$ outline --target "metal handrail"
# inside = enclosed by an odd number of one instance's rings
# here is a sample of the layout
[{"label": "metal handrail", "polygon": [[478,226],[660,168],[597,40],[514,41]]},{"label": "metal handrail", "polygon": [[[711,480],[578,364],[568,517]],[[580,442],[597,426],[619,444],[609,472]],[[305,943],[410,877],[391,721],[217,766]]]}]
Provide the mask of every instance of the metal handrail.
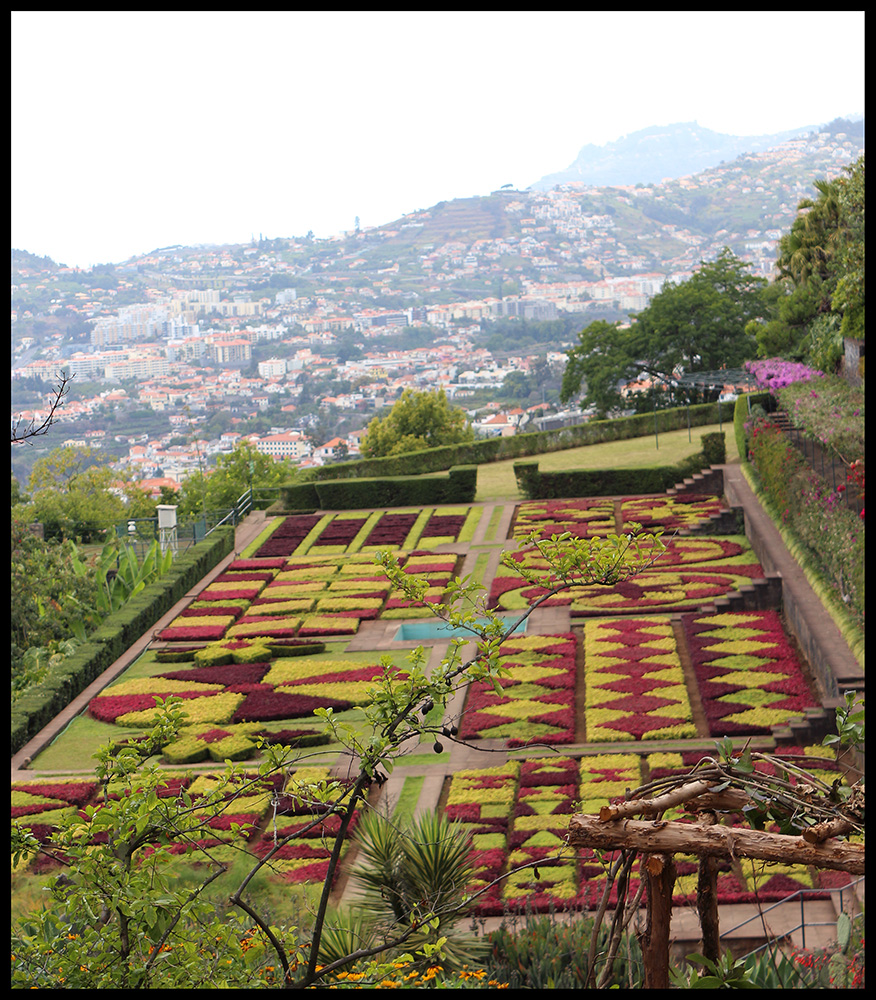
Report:
[{"label": "metal handrail", "polygon": [[816,921],[805,921],[804,906],[807,896],[819,896],[825,894],[840,893],[840,912],[844,912],[843,893],[853,891],[855,887],[864,881],[865,875],[857,879],[844,886],[827,889],[802,889],[772,904],[765,909],[760,909],[757,914],[722,932],[718,938],[723,939],[733,932],[742,928],[753,921],[762,921],[765,915],[778,907],[793,901],[798,897],[800,901],[801,922],[783,934],[775,936],[745,955],[744,958],[759,952],[794,932],[800,930],[802,942],[801,946],[805,949],[805,933],[806,927],[834,926],[834,922]]}]

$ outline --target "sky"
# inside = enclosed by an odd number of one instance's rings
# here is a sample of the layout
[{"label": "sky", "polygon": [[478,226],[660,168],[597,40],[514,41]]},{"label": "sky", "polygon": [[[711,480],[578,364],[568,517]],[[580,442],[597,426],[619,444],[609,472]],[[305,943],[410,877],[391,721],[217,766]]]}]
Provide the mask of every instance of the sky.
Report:
[{"label": "sky", "polygon": [[[248,242],[252,237],[332,236],[349,229],[381,225],[444,200],[486,194],[508,183],[522,189],[571,164],[584,144],[602,145],[649,126],[695,121],[702,127],[733,135],[757,135],[822,124],[838,116],[864,113],[864,11],[371,12],[13,11],[11,17],[11,245],[74,267],[119,262],[162,246]],[[821,48],[825,34],[831,39],[829,65]]]}]

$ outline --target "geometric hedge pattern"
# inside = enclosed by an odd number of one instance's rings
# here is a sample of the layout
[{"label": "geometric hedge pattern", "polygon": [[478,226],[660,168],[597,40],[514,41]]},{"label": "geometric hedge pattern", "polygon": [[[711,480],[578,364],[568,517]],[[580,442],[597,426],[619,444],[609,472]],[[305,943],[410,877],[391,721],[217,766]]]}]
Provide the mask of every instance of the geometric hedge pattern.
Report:
[{"label": "geometric hedge pattern", "polygon": [[778,614],[772,611],[709,615],[685,614],[682,620],[711,736],[744,736],[762,733],[767,727],[784,723],[790,718],[802,716],[807,708],[815,706],[797,657],[785,634]]},{"label": "geometric hedge pattern", "polygon": [[[679,645],[682,635],[711,737],[763,735],[816,704],[776,611],[702,614],[701,606],[765,575],[744,536],[664,536],[666,550],[649,570],[615,587],[572,587],[541,605],[568,607],[577,631],[549,636],[515,635],[500,650],[509,674],[499,687],[471,684],[459,736],[464,739],[500,739],[505,747],[572,744],[576,737],[578,666],[583,661],[583,727],[586,744],[605,743],[604,752],[582,756],[539,756],[450,774],[444,811],[471,836],[478,916],[598,907],[611,857],[565,847],[569,816],[576,811],[593,812],[649,779],[688,768],[702,754],[649,752],[648,741],[704,736],[696,731]],[[392,590],[372,559],[376,549],[393,550],[405,570],[428,578],[428,600],[440,601],[459,565],[455,555],[435,552],[440,545],[471,538],[482,509],[468,506],[292,516],[281,520],[252,558],[238,558],[191,602],[160,638],[193,642],[192,659],[151,678],[118,683],[90,702],[95,716],[136,728],[153,715],[154,696],[181,695],[190,722],[167,758],[176,762],[249,758],[260,734],[295,742],[312,737],[312,709],[320,704],[342,711],[364,703],[381,669],[371,656],[284,655],[282,644],[353,635],[365,619],[429,615]],[[579,537],[601,536],[638,521],[646,531],[660,526],[669,532],[701,520],[721,508],[718,497],[689,494],[675,497],[536,501],[518,504],[511,535],[519,540],[534,531],[543,538],[565,531]],[[294,780],[328,777],[328,769],[298,768],[285,784],[253,793],[207,832],[217,851],[239,836],[256,855],[269,849],[274,839],[312,823],[313,808],[297,805]],[[102,793],[93,782],[54,778],[14,785],[12,814],[41,838]],[[831,874],[778,865],[760,872],[729,857],[719,865],[718,902],[772,901],[803,887],[834,885]],[[327,817],[271,861],[276,874],[289,881],[319,882],[325,875],[333,818]],[[503,566],[491,582],[489,607],[518,611],[546,592]],[[695,899],[696,860],[677,857],[676,903]],[[236,658],[200,667],[194,653],[205,641],[220,641]],[[544,568],[536,549],[514,552],[512,560],[533,569]],[[814,747],[828,781],[835,777],[832,753]],[[636,744],[637,752],[611,752],[610,743]],[[168,795],[191,778],[168,776]],[[632,892],[639,881],[637,864],[632,873]]]},{"label": "geometric hedge pattern", "polygon": [[668,739],[681,739],[697,736],[680,660],[670,619],[663,616],[643,618],[591,619],[586,622],[584,648],[586,699],[585,720],[587,742]]}]

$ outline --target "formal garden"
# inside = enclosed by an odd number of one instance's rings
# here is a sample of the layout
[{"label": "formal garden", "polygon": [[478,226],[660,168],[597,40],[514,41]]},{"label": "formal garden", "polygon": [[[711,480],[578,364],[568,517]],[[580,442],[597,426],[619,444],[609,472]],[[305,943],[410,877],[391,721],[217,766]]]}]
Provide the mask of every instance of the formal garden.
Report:
[{"label": "formal garden", "polygon": [[[755,810],[762,828],[777,834],[815,822],[856,793],[858,773],[804,723],[823,714],[825,692],[782,615],[781,589],[753,551],[741,511],[729,511],[723,495],[686,485],[667,493],[288,513],[267,517],[259,535],[186,592],[134,661],[100,690],[12,784],[12,817],[18,845],[14,889],[45,884],[63,901],[69,868],[115,859],[90,886],[65,897],[83,907],[16,939],[15,984],[49,985],[61,970],[71,989],[101,980],[99,899],[111,892],[125,926],[144,928],[131,955],[131,984],[165,974],[171,984],[197,950],[198,898],[206,883],[248,865],[244,887],[258,871],[262,895],[225,890],[246,916],[228,919],[208,955],[215,966],[226,948],[236,966],[229,985],[311,983],[408,985],[501,986],[518,980],[485,950],[484,920],[574,916],[598,938],[602,912],[639,909],[649,855],[569,845],[569,818],[623,804],[632,791],[680,782],[722,746],[726,773],[781,783],[785,813],[756,797],[720,812],[723,828],[749,828]],[[855,456],[846,482],[828,492],[779,440],[766,395],[736,423],[743,424],[753,483],[806,563],[823,560],[816,574],[826,603],[839,603],[850,647],[863,649],[863,453],[848,432],[836,446]],[[850,872],[792,860],[767,864],[726,851],[712,871],[716,905],[771,904],[806,889],[815,900],[854,880]],[[434,837],[464,845],[452,891],[431,881],[429,904],[407,902],[386,858],[388,835],[372,828],[375,815],[399,831],[425,814],[450,825]],[[289,892],[306,913],[329,914],[318,954],[256,911],[271,892]],[[362,924],[361,902],[375,882],[407,922],[386,959]],[[697,906],[703,858],[679,850],[670,895],[674,906]],[[796,397],[780,401],[804,424],[824,428],[824,411],[796,379]],[[608,963],[623,978],[637,969],[630,939]],[[660,812],[661,823],[695,824],[695,813],[681,801]],[[843,983],[864,985],[855,948],[843,957]],[[194,888],[171,890],[178,864],[195,877]],[[853,811],[845,839],[862,844],[863,820]],[[783,484],[791,474],[813,487],[792,496]],[[166,886],[157,900],[144,893],[143,877]],[[480,935],[460,931],[459,914],[483,926]],[[455,630],[417,633],[450,617]],[[597,972],[593,953],[578,982]],[[831,545],[811,544],[815,525]],[[90,959],[72,942],[89,938]]]}]

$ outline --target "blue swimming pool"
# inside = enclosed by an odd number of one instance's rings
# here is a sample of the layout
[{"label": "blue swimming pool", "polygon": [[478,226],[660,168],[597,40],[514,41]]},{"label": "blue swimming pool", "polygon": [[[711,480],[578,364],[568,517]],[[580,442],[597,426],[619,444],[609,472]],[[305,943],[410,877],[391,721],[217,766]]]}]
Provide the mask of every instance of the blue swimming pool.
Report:
[{"label": "blue swimming pool", "polygon": [[[393,640],[397,642],[406,641],[420,641],[432,639],[448,639],[456,637],[472,637],[472,633],[468,630],[463,628],[452,628],[445,622],[423,622],[421,623],[410,623],[400,626]],[[528,618],[514,629],[515,633],[526,632]],[[510,627],[514,619],[508,618],[504,619]],[[485,624],[488,619],[478,619],[479,624]]]}]

